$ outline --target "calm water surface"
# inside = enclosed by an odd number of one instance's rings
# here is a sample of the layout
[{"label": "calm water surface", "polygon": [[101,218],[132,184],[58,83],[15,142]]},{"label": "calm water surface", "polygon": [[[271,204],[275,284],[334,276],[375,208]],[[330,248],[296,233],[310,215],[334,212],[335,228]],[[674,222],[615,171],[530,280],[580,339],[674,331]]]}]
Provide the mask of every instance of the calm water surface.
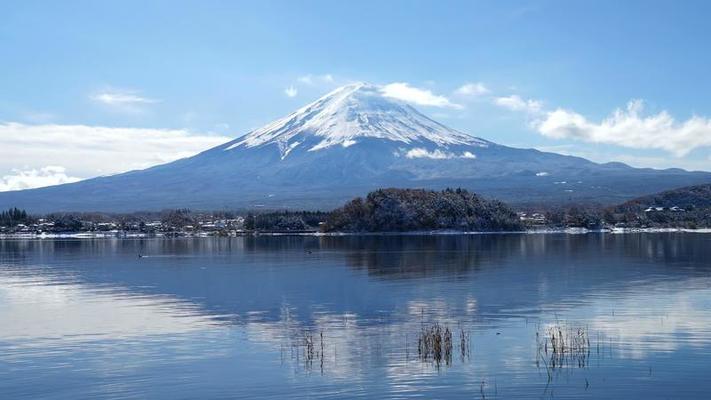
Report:
[{"label": "calm water surface", "polygon": [[[683,233],[675,234],[643,234],[315,237],[276,237],[108,240],[0,240],[0,399],[63,399],[380,398],[608,398],[647,399],[710,398],[711,386],[711,235]],[[452,333],[452,351],[435,354],[417,352],[421,332],[436,324]]]}]

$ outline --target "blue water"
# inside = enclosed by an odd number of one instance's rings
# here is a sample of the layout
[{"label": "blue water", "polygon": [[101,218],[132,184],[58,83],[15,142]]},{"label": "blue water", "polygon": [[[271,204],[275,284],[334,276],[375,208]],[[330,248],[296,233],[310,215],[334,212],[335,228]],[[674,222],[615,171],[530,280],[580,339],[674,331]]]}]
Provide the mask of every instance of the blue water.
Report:
[{"label": "blue water", "polygon": [[[44,399],[411,398],[625,398],[630,399],[709,398],[711,391],[708,369],[711,364],[711,234],[644,234],[312,237],[271,237],[108,240],[0,240],[0,399]],[[442,357],[418,354],[419,334],[434,324],[451,329],[453,341],[452,354]],[[561,332],[567,345],[554,353],[551,333]]]}]

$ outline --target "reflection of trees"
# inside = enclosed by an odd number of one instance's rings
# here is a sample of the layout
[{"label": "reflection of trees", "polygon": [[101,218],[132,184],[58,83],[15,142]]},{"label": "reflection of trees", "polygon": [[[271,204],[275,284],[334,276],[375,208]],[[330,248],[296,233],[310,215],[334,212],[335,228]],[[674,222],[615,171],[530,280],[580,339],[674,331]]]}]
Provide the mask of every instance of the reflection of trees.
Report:
[{"label": "reflection of trees", "polygon": [[516,253],[523,235],[486,235],[392,236],[366,236],[322,237],[320,243],[323,250],[338,250],[343,252],[347,265],[355,269],[365,269],[370,275],[387,278],[423,278],[447,275],[456,276],[478,270],[485,264],[496,265],[507,256]]},{"label": "reflection of trees", "polygon": [[[704,265],[703,261],[711,260],[711,235],[707,234],[683,233],[642,233],[636,234],[613,235],[622,251],[627,255],[640,258],[647,261],[668,265],[683,266]],[[704,264],[711,267],[711,262]]]},{"label": "reflection of trees", "polygon": [[[661,279],[681,281],[708,269],[705,261],[711,258],[710,236],[701,234],[605,234],[565,235],[495,234],[480,235],[262,236],[215,238],[18,240],[0,241],[0,263],[20,274],[39,273],[97,285],[122,287],[136,293],[173,295],[194,302],[215,315],[240,315],[253,310],[267,311],[273,319],[283,298],[294,304],[302,321],[309,321],[312,307],[324,305],[332,312],[356,311],[368,315],[374,310],[392,310],[414,301],[430,301],[434,295],[462,310],[474,308],[482,315],[497,315],[499,307],[527,312],[544,307],[566,307],[603,292],[624,290],[632,285],[637,288],[644,281],[651,284]],[[418,279],[417,284],[391,286],[388,281]],[[138,254],[156,258],[137,259]],[[32,264],[39,268],[22,268]],[[354,276],[352,270],[363,271]]]}]

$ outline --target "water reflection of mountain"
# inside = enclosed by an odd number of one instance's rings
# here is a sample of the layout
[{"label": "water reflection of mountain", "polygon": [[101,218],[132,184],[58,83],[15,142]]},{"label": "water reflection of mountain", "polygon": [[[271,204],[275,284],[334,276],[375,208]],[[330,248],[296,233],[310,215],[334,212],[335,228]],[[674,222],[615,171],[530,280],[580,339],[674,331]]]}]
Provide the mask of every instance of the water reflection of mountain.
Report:
[{"label": "water reflection of mountain", "polygon": [[321,314],[354,314],[364,323],[378,323],[383,315],[407,317],[413,304],[434,314],[479,320],[515,315],[530,316],[541,310],[584,303],[587,297],[602,295],[667,280],[680,281],[708,273],[709,236],[690,234],[653,234],[595,235],[362,236],[326,237],[252,237],[221,239],[86,240],[0,241],[0,262],[5,272],[19,276],[41,275],[45,278],[119,289],[130,295],[169,295],[193,303],[207,315],[232,315],[235,322],[248,320],[276,321],[283,317],[285,307],[290,310],[290,316],[307,325]]}]

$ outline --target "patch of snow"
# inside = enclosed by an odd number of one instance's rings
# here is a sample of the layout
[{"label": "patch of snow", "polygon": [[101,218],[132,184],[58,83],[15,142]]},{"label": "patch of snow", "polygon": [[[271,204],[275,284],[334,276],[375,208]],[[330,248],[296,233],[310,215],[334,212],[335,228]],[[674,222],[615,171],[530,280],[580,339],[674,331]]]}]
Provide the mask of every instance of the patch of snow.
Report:
[{"label": "patch of snow", "polygon": [[276,142],[279,146],[281,156],[281,160],[284,160],[292,150],[302,143],[298,141],[297,141],[290,144],[287,144],[283,142]]},{"label": "patch of snow", "polygon": [[536,176],[540,177],[544,176],[548,176],[550,174],[547,172],[544,171],[536,173]]},{"label": "patch of snow", "polygon": [[346,140],[341,143],[342,147],[346,148],[357,143],[355,140]]}]

